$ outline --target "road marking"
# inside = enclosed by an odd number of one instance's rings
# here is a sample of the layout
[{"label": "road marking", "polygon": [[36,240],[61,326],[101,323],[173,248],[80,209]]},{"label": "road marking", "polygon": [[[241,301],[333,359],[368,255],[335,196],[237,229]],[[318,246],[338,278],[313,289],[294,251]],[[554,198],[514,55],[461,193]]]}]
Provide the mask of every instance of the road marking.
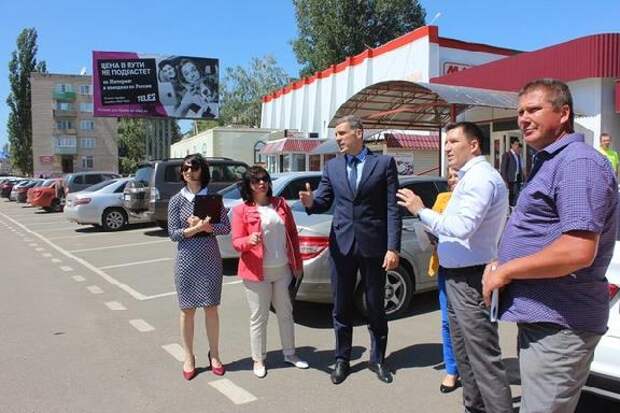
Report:
[{"label": "road marking", "polygon": [[41,255],[46,258],[49,258],[53,256],[53,254],[49,253],[42,253]]},{"label": "road marking", "polygon": [[32,242],[33,240],[29,238],[24,238],[23,241],[26,242]]},{"label": "road marking", "polygon": [[53,240],[72,239],[77,238],[98,236],[102,236],[117,235],[120,233],[125,234],[129,233],[130,234],[150,231],[156,229],[153,227],[148,227],[146,228],[142,228],[131,230],[125,230],[118,232],[102,232],[84,233],[77,235],[65,236],[53,237],[49,238],[50,241]]},{"label": "road marking", "polygon": [[155,330],[155,328],[142,319],[134,319],[129,321],[130,324],[140,332],[147,332]]},{"label": "road marking", "polygon": [[45,249],[41,247],[39,247],[34,249],[36,250],[34,251],[41,252],[45,251]]},{"label": "road marking", "polygon": [[92,293],[93,294],[101,294],[104,292],[101,288],[96,285],[94,285],[86,287],[88,291]]},{"label": "road marking", "polygon": [[74,231],[80,227],[71,227],[63,226],[65,227],[50,228],[39,230],[36,231],[41,232],[51,232],[64,231],[68,230],[70,231]]},{"label": "road marking", "polygon": [[105,304],[110,310],[117,311],[122,311],[126,310],[126,307],[122,304],[120,302],[114,301],[109,301],[111,302],[106,302]]},{"label": "road marking", "polygon": [[60,269],[65,272],[69,272],[73,271],[73,268],[69,266],[61,266]]},{"label": "road marking", "polygon": [[39,245],[35,243],[31,243],[29,244],[28,245],[28,246],[32,247],[36,247]]},{"label": "road marking", "polygon": [[235,280],[237,281],[224,282],[223,285],[234,285],[243,283],[243,280]]},{"label": "road marking", "polygon": [[258,400],[255,396],[246,390],[232,382],[231,380],[227,379],[220,379],[207,383],[211,386],[230,399],[234,404],[239,405],[248,403]]},{"label": "road marking", "polygon": [[62,260],[56,258],[52,258],[51,262],[52,261],[54,263],[62,263]]},{"label": "road marking", "polygon": [[145,300],[155,299],[156,298],[160,298],[173,295],[176,295],[176,291],[172,291],[174,292],[168,292],[145,297]]},{"label": "road marking", "polygon": [[107,266],[99,267],[100,270],[118,268],[124,267],[131,266],[146,264],[158,262],[169,261],[173,260],[173,258],[169,258],[165,257],[167,258],[161,258],[150,260],[132,262],[121,264],[111,265]]},{"label": "road marking", "polygon": [[162,348],[172,356],[176,359],[181,362],[184,362],[185,357],[183,348],[177,343],[171,343],[173,344],[162,345]]},{"label": "road marking", "polygon": [[[63,222],[61,221],[51,221],[47,222],[35,222],[29,223],[28,229],[29,228],[34,225],[45,225],[60,224]],[[69,224],[68,222],[67,224]]]},{"label": "road marking", "polygon": [[89,248],[74,250],[68,251],[71,253],[79,253],[93,251],[121,248],[136,246],[148,245],[162,243],[169,243],[171,242],[167,239],[163,240],[160,240],[144,242],[123,244],[108,246]]},{"label": "road marking", "polygon": [[74,275],[76,276],[72,276],[73,280],[77,282],[83,282],[87,280],[84,277],[79,275]]}]

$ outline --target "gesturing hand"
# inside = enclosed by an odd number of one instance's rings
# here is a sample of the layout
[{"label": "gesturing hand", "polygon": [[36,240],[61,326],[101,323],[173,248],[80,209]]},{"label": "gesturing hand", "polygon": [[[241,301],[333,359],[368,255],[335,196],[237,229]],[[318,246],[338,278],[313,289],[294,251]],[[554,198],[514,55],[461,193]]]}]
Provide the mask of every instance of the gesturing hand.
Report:
[{"label": "gesturing hand", "polygon": [[313,195],[312,190],[310,184],[306,181],[305,187],[305,191],[299,191],[299,198],[302,204],[307,208],[311,208],[313,204]]},{"label": "gesturing hand", "polygon": [[399,189],[396,195],[398,199],[401,199],[397,203],[402,206],[408,209],[413,215],[417,215],[421,209],[425,207],[420,197],[411,190],[407,188]]},{"label": "gesturing hand", "polygon": [[262,236],[261,232],[254,232],[250,234],[248,238],[248,243],[253,246],[257,245],[261,242]]}]

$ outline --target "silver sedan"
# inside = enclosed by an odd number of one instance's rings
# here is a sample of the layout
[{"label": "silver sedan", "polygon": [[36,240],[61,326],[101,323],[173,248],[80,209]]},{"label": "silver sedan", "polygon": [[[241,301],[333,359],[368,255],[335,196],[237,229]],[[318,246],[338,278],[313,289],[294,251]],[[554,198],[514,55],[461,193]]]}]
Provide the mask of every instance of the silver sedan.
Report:
[{"label": "silver sedan", "polygon": [[80,224],[89,224],[102,228],[107,231],[117,231],[129,224],[148,222],[148,219],[131,216],[126,211],[123,206],[123,190],[130,178],[121,178],[104,181],[89,187],[81,191],[67,194],[63,215],[70,221]]},{"label": "silver sedan", "polygon": [[[385,306],[387,318],[396,318],[406,313],[414,294],[431,290],[436,288],[436,279],[428,276],[428,264],[433,248],[426,241],[423,226],[418,218],[413,217],[402,207],[402,234],[400,264],[398,268],[387,272],[385,291]],[[300,301],[332,303],[330,272],[329,236],[333,213],[307,215],[302,205],[298,202],[293,205],[293,214],[298,228],[302,258],[304,262],[304,276],[295,299]],[[420,196],[427,207],[432,207],[438,193],[448,191],[446,180],[438,177],[400,177],[399,186],[412,189]],[[363,288],[356,288],[356,307],[365,314]]]}]

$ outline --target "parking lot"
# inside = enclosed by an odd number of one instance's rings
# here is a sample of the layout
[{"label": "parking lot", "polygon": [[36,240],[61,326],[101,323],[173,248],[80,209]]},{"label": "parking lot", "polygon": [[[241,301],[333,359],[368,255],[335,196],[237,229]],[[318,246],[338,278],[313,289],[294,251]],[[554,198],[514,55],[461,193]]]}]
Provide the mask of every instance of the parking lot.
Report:
[{"label": "parking lot", "polygon": [[[0,377],[3,411],[11,412],[208,411],[298,411],[319,412],[323,411],[388,412],[414,411],[461,412],[461,390],[445,395],[437,390],[443,374],[439,312],[434,292],[416,296],[407,316],[391,322],[387,361],[395,372],[395,382],[389,385],[381,383],[365,366],[368,355],[368,335],[361,319],[354,332],[353,373],[341,386],[332,386],[329,377],[334,339],[331,327],[330,306],[297,302],[295,309],[298,354],[310,362],[311,368],[303,372],[282,363],[276,319],[270,321],[268,342],[267,377],[261,381],[253,375],[249,349],[248,310],[243,286],[235,275],[234,265],[226,265],[221,312],[221,356],[227,368],[226,376],[218,377],[206,370],[207,347],[201,315],[197,320],[196,337],[197,365],[203,369],[193,381],[187,383],[181,376],[182,351],[178,331],[178,310],[173,282],[175,246],[160,227],[147,225],[135,226],[119,232],[105,232],[67,222],[60,213],[46,213],[33,208],[0,200],[0,240],[2,247],[3,285],[0,295],[0,320],[4,326],[0,338],[3,372]],[[515,329],[513,325],[500,324],[501,344],[510,373],[514,400],[517,406],[520,392],[515,354]],[[618,411],[618,405],[587,396],[579,411]]]}]

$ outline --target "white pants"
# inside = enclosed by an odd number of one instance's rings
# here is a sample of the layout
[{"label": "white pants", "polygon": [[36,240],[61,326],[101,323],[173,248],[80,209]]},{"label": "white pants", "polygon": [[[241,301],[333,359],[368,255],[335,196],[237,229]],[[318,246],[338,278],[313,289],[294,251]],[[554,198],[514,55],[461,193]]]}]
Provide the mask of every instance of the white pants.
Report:
[{"label": "white pants", "polygon": [[271,304],[273,304],[278,321],[281,342],[284,356],[295,354],[293,307],[290,299],[288,287],[292,279],[292,276],[289,265],[275,268],[264,268],[264,279],[260,282],[256,282],[244,280],[247,298],[250,309],[250,338],[253,361],[263,361],[266,356],[266,340],[267,326]]}]

